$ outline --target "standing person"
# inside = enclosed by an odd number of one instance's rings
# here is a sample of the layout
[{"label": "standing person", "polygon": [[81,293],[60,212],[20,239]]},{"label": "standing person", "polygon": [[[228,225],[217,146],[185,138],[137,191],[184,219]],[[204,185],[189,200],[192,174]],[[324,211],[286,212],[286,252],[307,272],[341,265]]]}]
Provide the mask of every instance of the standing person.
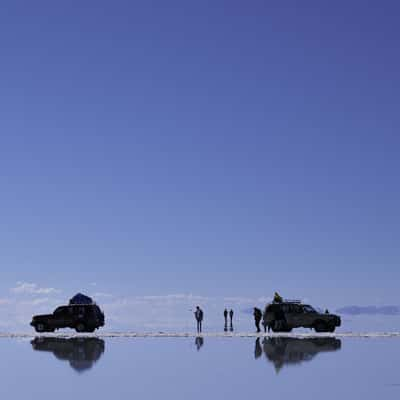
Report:
[{"label": "standing person", "polygon": [[253,314],[255,322],[256,327],[257,329],[257,333],[261,332],[260,325],[260,324],[262,317],[262,311],[258,308],[255,307],[254,310]]},{"label": "standing person", "polygon": [[283,299],[278,292],[275,292],[274,297],[274,298],[273,302],[276,303],[282,303],[283,301]]},{"label": "standing person", "polygon": [[195,314],[195,318],[197,322],[197,332],[200,333],[202,332],[202,326],[203,316],[204,316],[203,312],[198,305],[194,314]]},{"label": "standing person", "polygon": [[227,322],[228,314],[228,310],[226,309],[225,308],[224,313],[225,327],[227,327],[228,321]]},{"label": "standing person", "polygon": [[234,311],[231,309],[229,313],[230,319],[230,325],[233,326],[233,321]]}]

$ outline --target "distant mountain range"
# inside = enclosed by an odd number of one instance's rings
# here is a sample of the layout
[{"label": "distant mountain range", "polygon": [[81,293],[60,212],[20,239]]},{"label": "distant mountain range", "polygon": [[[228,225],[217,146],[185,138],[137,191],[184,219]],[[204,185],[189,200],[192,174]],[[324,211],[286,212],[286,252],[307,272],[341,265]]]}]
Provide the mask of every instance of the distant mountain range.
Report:
[{"label": "distant mountain range", "polygon": [[380,315],[393,316],[400,315],[400,306],[389,305],[385,306],[349,306],[343,307],[335,311],[340,314],[355,315],[353,316],[360,315]]}]

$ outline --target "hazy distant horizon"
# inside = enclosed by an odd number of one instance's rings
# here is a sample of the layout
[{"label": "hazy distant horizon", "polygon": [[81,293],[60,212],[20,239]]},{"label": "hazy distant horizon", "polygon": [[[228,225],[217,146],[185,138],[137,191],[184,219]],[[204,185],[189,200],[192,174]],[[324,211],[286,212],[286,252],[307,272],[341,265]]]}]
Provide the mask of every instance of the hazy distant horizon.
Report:
[{"label": "hazy distant horizon", "polygon": [[[252,332],[254,328],[252,308],[256,306],[262,308],[272,300],[272,296],[244,297],[237,296],[225,297],[215,297],[185,294],[150,295],[140,296],[128,295],[124,296],[99,291],[96,285],[92,285],[92,289],[85,292],[90,295],[105,312],[106,316],[106,327],[98,331],[119,330],[136,330],[142,332],[164,330],[171,332],[186,332],[194,329],[194,318],[193,313],[196,305],[200,305],[205,313],[205,328],[214,332],[223,330],[223,312],[225,308],[234,310],[234,324],[235,330]],[[40,286],[36,284],[24,282],[18,282],[9,292],[0,297],[0,332],[33,332],[33,328],[29,326],[32,316],[36,314],[47,314],[53,312],[56,307],[67,303],[74,293],[67,293],[60,289]],[[388,330],[395,331],[400,330],[400,307],[395,305],[343,305],[339,307],[333,304],[320,303],[304,298],[303,301],[324,310],[328,308],[331,312],[337,312],[342,316],[343,324],[339,331],[383,331]]]}]

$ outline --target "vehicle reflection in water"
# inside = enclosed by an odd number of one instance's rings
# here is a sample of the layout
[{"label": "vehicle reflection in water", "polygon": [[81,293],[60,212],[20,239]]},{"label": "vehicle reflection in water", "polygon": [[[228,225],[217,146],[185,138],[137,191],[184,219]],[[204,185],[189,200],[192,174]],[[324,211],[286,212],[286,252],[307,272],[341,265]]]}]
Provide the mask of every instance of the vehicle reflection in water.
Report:
[{"label": "vehicle reflection in water", "polygon": [[264,354],[267,360],[273,363],[277,374],[286,365],[299,365],[303,362],[311,361],[318,353],[325,352],[333,352],[341,349],[341,340],[336,338],[327,337],[315,338],[306,338],[302,339],[298,338],[280,337],[264,338],[261,344],[260,338],[256,339],[254,353],[255,359],[258,359]]},{"label": "vehicle reflection in water", "polygon": [[35,351],[52,352],[56,358],[62,361],[69,361],[70,366],[77,372],[82,373],[92,368],[97,361],[101,358],[105,350],[105,344],[103,340],[96,338],[69,338],[71,339],[44,337],[37,337],[31,341],[32,347]]}]

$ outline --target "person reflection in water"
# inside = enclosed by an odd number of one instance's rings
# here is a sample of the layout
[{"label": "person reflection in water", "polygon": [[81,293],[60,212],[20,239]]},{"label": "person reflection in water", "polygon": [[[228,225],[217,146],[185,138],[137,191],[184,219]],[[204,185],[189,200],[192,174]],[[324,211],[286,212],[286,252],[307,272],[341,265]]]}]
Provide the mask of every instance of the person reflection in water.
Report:
[{"label": "person reflection in water", "polygon": [[196,337],[195,342],[195,344],[196,346],[198,352],[204,344],[204,338],[200,336]]},{"label": "person reflection in water", "polygon": [[262,356],[262,349],[260,341],[260,338],[257,338],[255,342],[254,356],[256,360]]}]

